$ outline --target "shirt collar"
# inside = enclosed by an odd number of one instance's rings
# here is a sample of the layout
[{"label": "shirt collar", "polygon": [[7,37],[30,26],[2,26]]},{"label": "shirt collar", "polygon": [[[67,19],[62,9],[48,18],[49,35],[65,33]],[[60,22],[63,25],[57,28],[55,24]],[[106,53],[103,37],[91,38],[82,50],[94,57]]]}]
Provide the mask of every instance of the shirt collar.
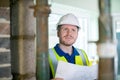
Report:
[{"label": "shirt collar", "polygon": [[[56,46],[54,48],[60,57],[61,56],[65,56],[67,53],[64,52],[60,49],[59,44],[56,44]],[[73,46],[72,45],[73,51],[71,56],[79,55],[79,54],[75,47]]]}]

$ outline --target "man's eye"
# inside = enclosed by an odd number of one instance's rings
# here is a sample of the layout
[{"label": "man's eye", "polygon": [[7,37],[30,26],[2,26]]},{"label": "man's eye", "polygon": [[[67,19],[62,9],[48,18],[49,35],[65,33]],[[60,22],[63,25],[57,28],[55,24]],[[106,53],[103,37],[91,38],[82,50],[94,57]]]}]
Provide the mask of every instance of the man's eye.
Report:
[{"label": "man's eye", "polygon": [[64,28],[63,31],[66,31],[67,29],[68,28]]},{"label": "man's eye", "polygon": [[74,32],[76,32],[76,30],[74,29],[71,30]]},{"label": "man's eye", "polygon": [[72,31],[75,31],[73,28]]}]

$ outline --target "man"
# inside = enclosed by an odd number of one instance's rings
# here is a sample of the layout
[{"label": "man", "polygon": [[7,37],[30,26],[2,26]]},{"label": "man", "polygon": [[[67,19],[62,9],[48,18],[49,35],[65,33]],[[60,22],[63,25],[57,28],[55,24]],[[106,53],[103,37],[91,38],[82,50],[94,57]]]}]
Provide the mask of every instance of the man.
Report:
[{"label": "man", "polygon": [[49,49],[49,55],[50,71],[50,78],[53,80],[64,80],[61,78],[55,78],[55,73],[57,66],[58,61],[63,61],[79,65],[83,65],[87,66],[89,65],[89,61],[87,56],[84,50],[75,48],[73,45],[75,42],[78,36],[78,34],[80,27],[79,22],[76,16],[71,13],[67,14],[60,18],[60,19],[57,26],[57,35],[59,39],[59,43],[55,45],[57,46],[53,47],[55,48]]}]

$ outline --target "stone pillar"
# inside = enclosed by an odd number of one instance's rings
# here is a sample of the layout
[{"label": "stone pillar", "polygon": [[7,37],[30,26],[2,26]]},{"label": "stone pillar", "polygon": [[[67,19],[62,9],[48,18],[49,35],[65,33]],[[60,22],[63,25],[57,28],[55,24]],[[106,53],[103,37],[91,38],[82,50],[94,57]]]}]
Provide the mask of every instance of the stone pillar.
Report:
[{"label": "stone pillar", "polygon": [[29,7],[33,5],[33,0],[10,0],[10,18],[11,34],[10,32],[11,38],[11,64],[12,70],[13,80],[33,80],[37,79],[35,77],[36,72],[35,74],[35,71],[36,66],[35,61],[36,63],[35,58],[36,57],[35,50],[35,34],[36,36],[35,32],[36,28],[35,17],[33,15],[33,9],[32,9]]},{"label": "stone pillar", "polygon": [[111,0],[99,0],[99,9],[100,13],[99,20],[99,40],[97,45],[98,53],[100,59],[99,60],[99,74],[98,78],[100,78],[97,80],[115,80],[114,77],[114,57],[116,53],[116,44],[114,39],[113,34],[116,34],[113,31],[112,23],[111,10],[111,6],[110,4]]}]

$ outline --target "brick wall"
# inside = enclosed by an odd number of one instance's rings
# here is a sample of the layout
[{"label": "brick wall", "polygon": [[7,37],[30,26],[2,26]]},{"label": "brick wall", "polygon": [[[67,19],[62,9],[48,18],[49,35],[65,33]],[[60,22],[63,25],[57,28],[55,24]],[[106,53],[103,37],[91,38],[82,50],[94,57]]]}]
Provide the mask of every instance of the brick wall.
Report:
[{"label": "brick wall", "polygon": [[11,80],[12,77],[11,72],[11,63],[10,59],[11,61],[10,47],[10,21],[9,17],[10,19],[9,15],[10,17],[9,12],[9,8],[7,7],[0,7],[0,80]]}]

